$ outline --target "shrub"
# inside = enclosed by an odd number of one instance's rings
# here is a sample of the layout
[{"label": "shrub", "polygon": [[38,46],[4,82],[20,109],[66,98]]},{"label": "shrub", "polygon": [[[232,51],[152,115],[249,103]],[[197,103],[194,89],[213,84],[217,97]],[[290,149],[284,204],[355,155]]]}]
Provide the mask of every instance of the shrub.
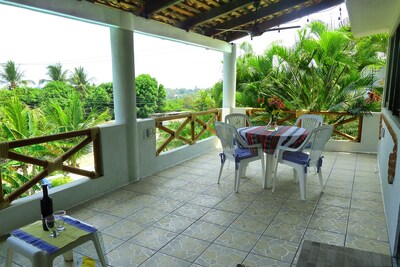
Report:
[{"label": "shrub", "polygon": [[64,176],[62,177],[54,178],[50,180],[51,186],[52,188],[63,185],[64,184],[66,184],[71,182],[74,180],[70,177],[68,176]]}]

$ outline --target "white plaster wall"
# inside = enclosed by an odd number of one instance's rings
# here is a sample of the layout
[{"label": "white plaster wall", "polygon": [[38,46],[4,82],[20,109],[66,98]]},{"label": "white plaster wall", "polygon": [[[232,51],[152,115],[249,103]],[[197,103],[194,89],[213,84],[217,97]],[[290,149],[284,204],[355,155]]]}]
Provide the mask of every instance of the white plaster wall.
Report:
[{"label": "white plaster wall", "polygon": [[[70,208],[81,203],[117,188],[128,183],[127,167],[128,161],[126,154],[126,146],[125,125],[111,125],[101,127],[100,130],[104,169],[104,176],[96,179],[83,178],[68,184],[51,189],[49,192],[53,200],[54,210]],[[16,200],[8,207],[0,211],[0,236],[5,234],[16,228],[39,219],[40,219],[40,206],[39,201],[42,194],[38,194],[21,199]]]},{"label": "white plaster wall", "polygon": [[361,140],[360,142],[355,142],[344,140],[329,140],[324,149],[328,151],[349,152],[370,153],[376,154],[378,150],[379,132],[379,125],[380,113],[372,113],[372,116],[368,115],[364,116],[363,121]]},{"label": "white plaster wall", "polygon": [[[392,152],[394,142],[391,135],[387,129],[387,125],[382,120],[382,130],[384,134],[379,143],[378,158],[378,164],[382,190],[384,205],[386,216],[389,240],[391,252],[394,256],[398,244],[395,244],[398,234],[400,197],[400,155],[398,151],[397,158],[395,176],[393,184],[389,184],[387,179],[389,154]],[[384,110],[382,112],[388,120],[396,134],[397,138],[400,138],[400,130],[398,125],[392,119],[390,113]]]}]

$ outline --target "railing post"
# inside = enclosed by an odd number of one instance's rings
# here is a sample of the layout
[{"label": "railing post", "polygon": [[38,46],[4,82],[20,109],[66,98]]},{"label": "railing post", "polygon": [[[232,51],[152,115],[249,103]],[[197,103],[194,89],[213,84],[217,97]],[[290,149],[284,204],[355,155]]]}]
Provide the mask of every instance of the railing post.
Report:
[{"label": "railing post", "polygon": [[100,132],[98,127],[92,129],[92,140],[93,144],[94,164],[94,169],[97,177],[102,176],[103,174],[103,170],[101,154],[101,147],[100,136]]},{"label": "railing post", "polygon": [[359,115],[358,126],[358,132],[357,141],[360,142],[361,142],[362,133],[363,123],[363,119],[364,115],[362,114]]},{"label": "railing post", "polygon": [[2,180],[2,169],[3,169],[1,165],[0,168],[0,191],[1,189],[0,194],[0,206],[2,202],[3,204],[4,202],[4,197],[2,183],[3,185]]},{"label": "railing post", "polygon": [[[3,166],[1,163],[0,168],[0,204],[0,208],[7,206],[7,203],[5,202],[3,190],[2,175],[3,170]],[[5,160],[8,156],[8,146],[9,148],[8,142],[1,142],[0,145],[0,161],[4,158]]]},{"label": "railing post", "polygon": [[195,123],[196,115],[193,113],[191,113],[191,139],[192,145],[195,141]]}]

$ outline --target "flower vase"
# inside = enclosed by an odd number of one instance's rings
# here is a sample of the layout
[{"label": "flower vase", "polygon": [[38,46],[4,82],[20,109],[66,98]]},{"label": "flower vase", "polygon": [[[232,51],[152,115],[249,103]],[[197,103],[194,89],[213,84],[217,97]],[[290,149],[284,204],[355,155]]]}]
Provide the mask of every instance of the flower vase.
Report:
[{"label": "flower vase", "polygon": [[277,127],[276,118],[273,117],[275,116],[271,116],[270,120],[267,126],[268,130],[270,130],[275,131]]}]

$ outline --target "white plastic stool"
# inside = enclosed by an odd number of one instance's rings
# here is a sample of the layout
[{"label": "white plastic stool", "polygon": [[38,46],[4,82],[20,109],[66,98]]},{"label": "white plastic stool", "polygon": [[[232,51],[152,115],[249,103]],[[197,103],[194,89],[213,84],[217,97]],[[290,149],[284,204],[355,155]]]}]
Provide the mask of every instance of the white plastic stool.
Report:
[{"label": "white plastic stool", "polygon": [[13,253],[15,251],[31,260],[33,267],[49,267],[53,266],[53,259],[60,255],[64,253],[64,261],[73,261],[72,253],[72,249],[76,247],[89,241],[93,242],[98,256],[102,266],[106,267],[107,263],[98,237],[97,231],[82,236],[70,243],[59,249],[53,253],[49,253],[38,248],[22,240],[17,237],[12,235],[7,239],[6,244],[8,246],[7,251],[6,263],[6,267],[12,267]]}]

